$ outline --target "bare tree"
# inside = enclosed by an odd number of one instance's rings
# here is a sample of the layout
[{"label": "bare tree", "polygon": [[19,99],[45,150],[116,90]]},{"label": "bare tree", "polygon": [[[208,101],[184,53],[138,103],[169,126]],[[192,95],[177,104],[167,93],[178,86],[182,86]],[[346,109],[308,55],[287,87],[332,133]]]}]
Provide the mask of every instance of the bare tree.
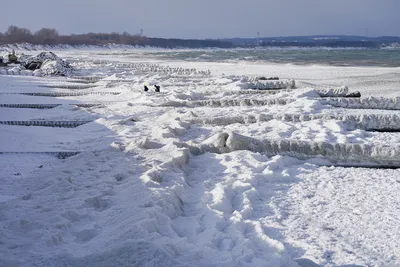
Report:
[{"label": "bare tree", "polygon": [[48,44],[56,44],[58,40],[59,34],[57,30],[56,29],[48,28],[43,28],[38,31],[34,33],[35,37],[39,43]]},{"label": "bare tree", "polygon": [[5,32],[4,36],[7,42],[11,43],[15,43],[28,42],[32,39],[32,34],[30,30],[28,29],[22,28],[12,25],[13,26],[9,26],[7,31]]}]

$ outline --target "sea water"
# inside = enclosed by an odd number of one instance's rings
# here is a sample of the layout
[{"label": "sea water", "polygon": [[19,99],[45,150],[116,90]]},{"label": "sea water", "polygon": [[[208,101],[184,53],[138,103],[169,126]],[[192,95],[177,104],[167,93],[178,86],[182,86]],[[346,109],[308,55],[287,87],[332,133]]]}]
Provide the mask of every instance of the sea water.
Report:
[{"label": "sea water", "polygon": [[400,67],[400,49],[372,49],[350,48],[337,49],[327,48],[257,48],[253,49],[215,49],[159,51],[151,54],[158,57],[175,60],[202,61],[225,62],[236,61],[241,60],[255,62],[271,62],[276,63],[306,65],[311,64],[341,66],[369,66],[392,67]]}]

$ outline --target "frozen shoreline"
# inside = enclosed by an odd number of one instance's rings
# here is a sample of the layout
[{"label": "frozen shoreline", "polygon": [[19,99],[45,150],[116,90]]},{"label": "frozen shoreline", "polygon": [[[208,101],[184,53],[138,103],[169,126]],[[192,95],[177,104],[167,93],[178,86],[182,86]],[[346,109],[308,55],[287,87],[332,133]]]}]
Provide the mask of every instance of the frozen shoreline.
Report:
[{"label": "frozen shoreline", "polygon": [[[0,154],[0,255],[0,266],[300,266],[387,266],[400,264],[397,244],[400,234],[397,230],[399,199],[398,195],[400,170],[332,167],[321,167],[319,155],[326,154],[338,158],[323,159],[328,165],[351,158],[363,162],[378,159],[399,161],[400,133],[366,131],[370,128],[395,127],[399,111],[385,110],[335,108],[320,100],[314,89],[328,89],[346,85],[365,96],[399,97],[400,79],[394,68],[305,66],[237,62],[231,63],[196,62],[159,59],[138,53],[134,58],[118,54],[105,55],[95,50],[61,51],[59,57],[72,59],[78,75],[104,77],[91,83],[94,87],[77,89],[79,84],[72,78],[42,78],[22,76],[0,76],[0,93],[37,92],[120,92],[116,95],[83,94],[58,97],[1,94],[0,104],[60,104],[49,109],[0,108],[0,121],[49,121],[88,120],[92,121],[76,128],[0,125],[0,152],[80,151],[78,155],[63,159],[44,154]],[[298,88],[273,94],[240,94],[240,85],[236,77],[241,75],[256,76],[278,76],[284,79],[295,79]],[[281,154],[284,150],[303,149],[298,144],[309,145],[307,157],[300,157],[295,153]],[[161,85],[161,93],[142,92],[143,82]],[[108,104],[81,108],[72,104],[99,103]],[[358,148],[379,147],[375,154]],[[285,99],[285,104],[274,103]]]}]

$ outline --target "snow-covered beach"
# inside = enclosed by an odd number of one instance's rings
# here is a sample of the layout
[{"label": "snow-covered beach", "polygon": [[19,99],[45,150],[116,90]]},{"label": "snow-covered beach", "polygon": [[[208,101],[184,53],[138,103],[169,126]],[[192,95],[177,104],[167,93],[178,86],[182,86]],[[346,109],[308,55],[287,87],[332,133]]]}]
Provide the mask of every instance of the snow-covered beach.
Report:
[{"label": "snow-covered beach", "polygon": [[[301,65],[255,62],[241,60],[218,62],[165,58],[150,50],[97,50],[88,48],[60,50],[54,53],[70,62],[75,71],[67,77],[35,77],[24,71],[3,72],[0,81],[0,266],[289,266],[400,266],[399,230],[400,212],[400,84],[400,68],[389,67]],[[282,85],[273,80],[263,82],[273,91],[248,89],[248,81],[254,77],[279,77]],[[360,91],[362,98],[343,98],[347,86],[349,92]],[[162,85],[160,94],[154,91],[154,84]],[[143,83],[148,84],[149,92],[143,92]],[[296,88],[290,88],[294,79]]]}]

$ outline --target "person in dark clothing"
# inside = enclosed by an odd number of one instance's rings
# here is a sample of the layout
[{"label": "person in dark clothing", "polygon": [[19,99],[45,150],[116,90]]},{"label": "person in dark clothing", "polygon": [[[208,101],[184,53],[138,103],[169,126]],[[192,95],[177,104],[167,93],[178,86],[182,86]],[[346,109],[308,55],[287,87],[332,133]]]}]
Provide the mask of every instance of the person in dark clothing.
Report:
[{"label": "person in dark clothing", "polygon": [[144,86],[144,91],[147,92],[149,90],[147,86],[145,84]]},{"label": "person in dark clothing", "polygon": [[155,92],[160,92],[160,86],[156,85],[154,85],[155,89]]}]

